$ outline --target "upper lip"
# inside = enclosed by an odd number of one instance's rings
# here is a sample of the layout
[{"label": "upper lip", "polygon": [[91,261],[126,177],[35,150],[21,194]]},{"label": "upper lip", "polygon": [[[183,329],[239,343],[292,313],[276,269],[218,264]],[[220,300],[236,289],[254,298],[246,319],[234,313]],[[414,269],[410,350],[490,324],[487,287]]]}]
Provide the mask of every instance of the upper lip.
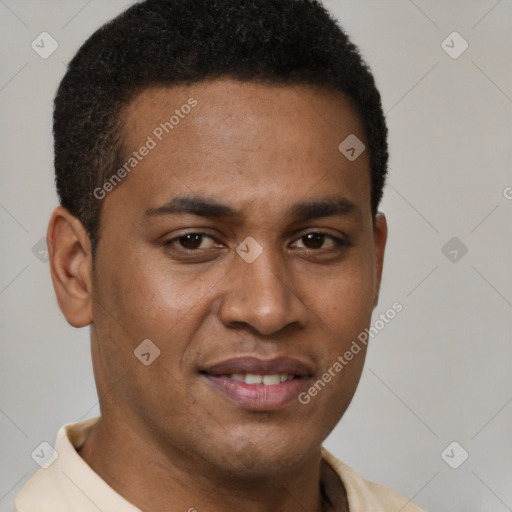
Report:
[{"label": "upper lip", "polygon": [[285,357],[279,357],[271,359],[261,359],[257,357],[240,357],[226,360],[203,369],[201,372],[216,376],[238,374],[254,374],[259,375],[282,374],[288,374],[303,377],[311,376],[313,373],[311,366],[296,359]]}]

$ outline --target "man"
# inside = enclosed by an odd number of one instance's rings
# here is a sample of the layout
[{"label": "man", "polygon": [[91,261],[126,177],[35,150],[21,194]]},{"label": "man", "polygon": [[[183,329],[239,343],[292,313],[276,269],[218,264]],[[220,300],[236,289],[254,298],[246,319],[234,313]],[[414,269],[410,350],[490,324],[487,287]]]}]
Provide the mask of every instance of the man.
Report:
[{"label": "man", "polygon": [[56,181],[61,204],[53,213],[47,232],[52,276],[58,302],[68,322],[75,327],[91,326],[92,357],[102,417],[63,426],[57,437],[55,460],[28,482],[16,499],[17,512],[51,511],[289,511],[412,512],[420,509],[391,490],[364,480],[321,446],[350,404],[362,371],[366,347],[361,341],[378,299],[387,231],[385,217],[378,212],[387,166],[387,134],[378,91],[357,50],[320,4],[313,0],[150,0],[135,5],[96,32],[82,47],[69,66],[56,97],[54,119]]}]

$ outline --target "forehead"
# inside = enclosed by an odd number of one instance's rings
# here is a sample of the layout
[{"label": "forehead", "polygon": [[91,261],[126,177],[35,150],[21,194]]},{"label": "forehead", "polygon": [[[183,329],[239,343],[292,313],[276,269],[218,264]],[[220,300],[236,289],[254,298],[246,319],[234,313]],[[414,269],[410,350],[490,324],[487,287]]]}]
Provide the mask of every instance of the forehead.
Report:
[{"label": "forehead", "polygon": [[185,86],[148,88],[137,95],[122,112],[123,138],[128,158],[144,146],[152,147],[131,171],[123,184],[111,196],[133,195],[133,208],[157,207],[176,195],[191,194],[228,199],[237,206],[272,201],[284,204],[298,197],[323,195],[343,189],[354,203],[369,203],[370,191],[368,156],[366,150],[352,162],[339,149],[340,143],[353,135],[363,143],[365,139],[361,121],[347,99],[338,92],[305,85],[272,85],[223,79]]},{"label": "forehead", "polygon": [[[335,132],[340,135],[349,130],[364,139],[362,124],[350,102],[341,92],[310,85],[285,85],[271,84],[249,81],[244,82],[225,78],[183,86],[165,87],[149,87],[136,94],[124,109],[121,115],[125,129],[124,136],[130,141],[138,136],[141,129],[146,133],[152,132],[162,122],[169,121],[176,113],[182,121],[184,112],[188,117],[187,103],[194,99],[199,107],[193,109],[193,114],[186,124],[205,129],[215,128],[216,136],[229,135],[243,128],[246,133],[252,128],[257,129],[265,125],[265,129],[277,129],[283,120],[299,121],[297,128],[313,128],[319,136]],[[171,124],[177,127],[176,118]]]}]

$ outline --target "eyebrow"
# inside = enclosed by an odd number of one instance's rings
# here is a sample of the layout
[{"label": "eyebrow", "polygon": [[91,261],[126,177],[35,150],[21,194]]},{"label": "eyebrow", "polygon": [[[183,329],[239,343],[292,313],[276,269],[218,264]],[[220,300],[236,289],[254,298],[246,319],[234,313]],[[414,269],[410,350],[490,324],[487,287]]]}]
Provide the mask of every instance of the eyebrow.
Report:
[{"label": "eyebrow", "polygon": [[164,215],[179,214],[191,214],[204,217],[217,218],[236,217],[237,211],[231,207],[214,199],[195,196],[176,196],[163,205],[159,207],[146,210],[144,217],[148,217]]},{"label": "eyebrow", "polygon": [[[239,211],[224,203],[212,198],[208,198],[197,196],[176,196],[160,207],[147,209],[144,215],[146,219],[151,217],[169,215],[190,214],[202,217],[218,219],[227,218],[233,218],[241,214]],[[334,197],[317,200],[305,201],[293,205],[289,214],[297,220],[303,220],[337,216],[360,216],[360,209],[351,201],[343,197]]]},{"label": "eyebrow", "polygon": [[360,214],[360,210],[351,200],[341,197],[318,200],[308,201],[296,204],[292,208],[292,216],[300,220],[312,219],[336,216],[351,216]]}]

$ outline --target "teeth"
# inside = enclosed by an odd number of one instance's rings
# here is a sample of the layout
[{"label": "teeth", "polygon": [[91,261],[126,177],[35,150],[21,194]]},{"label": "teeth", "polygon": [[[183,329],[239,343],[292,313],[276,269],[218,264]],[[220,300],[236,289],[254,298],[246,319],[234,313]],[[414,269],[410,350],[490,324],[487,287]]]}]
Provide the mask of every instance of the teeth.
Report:
[{"label": "teeth", "polygon": [[245,383],[248,384],[254,385],[261,384],[263,380],[263,376],[259,375],[251,374],[246,374],[245,379]]},{"label": "teeth", "polygon": [[268,385],[275,385],[280,383],[280,375],[278,374],[272,374],[270,375],[265,375],[263,378],[263,384]]},{"label": "teeth", "polygon": [[234,374],[227,376],[235,381],[244,382],[250,385],[256,385],[260,384],[269,385],[275,385],[292,380],[295,375],[282,373],[280,374],[259,375],[255,374]]}]

